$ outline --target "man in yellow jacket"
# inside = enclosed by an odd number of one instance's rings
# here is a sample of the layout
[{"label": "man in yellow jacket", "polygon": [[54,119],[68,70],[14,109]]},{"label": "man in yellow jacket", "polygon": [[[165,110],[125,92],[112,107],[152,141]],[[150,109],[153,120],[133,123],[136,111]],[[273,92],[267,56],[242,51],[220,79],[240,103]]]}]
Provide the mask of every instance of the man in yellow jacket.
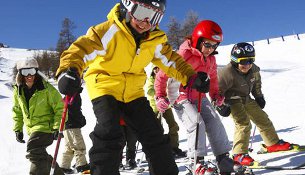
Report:
[{"label": "man in yellow jacket", "polygon": [[61,55],[60,64],[57,72],[58,80],[58,86],[61,93],[68,95],[72,95],[79,89],[80,79],[84,70],[87,69],[84,78],[89,95],[93,105],[93,109],[96,117],[96,126],[90,135],[93,145],[89,152],[91,170],[91,174],[96,175],[119,175],[119,167],[121,154],[124,144],[123,134],[119,122],[121,115],[125,121],[136,133],[138,139],[141,143],[144,151],[149,161],[150,170],[151,174],[160,175],[178,175],[178,169],[175,163],[170,147],[168,137],[164,136],[162,131],[162,127],[158,122],[150,105],[144,94],[143,88],[147,77],[145,73],[144,68],[151,62],[157,66],[170,76],[180,81],[185,86],[194,88],[200,91],[206,92],[207,86],[209,86],[209,80],[205,73],[200,73],[196,74],[192,68],[187,64],[183,60],[178,54],[172,51],[172,47],[167,42],[167,38],[164,32],[159,29],[158,25],[161,20],[165,10],[166,0],[153,1],[147,0],[122,0],[121,3],[116,4],[107,16],[108,20],[89,29],[86,35],[80,37]]}]

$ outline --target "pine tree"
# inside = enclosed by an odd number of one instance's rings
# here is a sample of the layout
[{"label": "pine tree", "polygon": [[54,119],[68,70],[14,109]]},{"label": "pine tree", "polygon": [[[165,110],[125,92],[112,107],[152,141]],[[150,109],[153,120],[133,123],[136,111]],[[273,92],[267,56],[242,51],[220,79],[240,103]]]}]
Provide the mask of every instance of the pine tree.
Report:
[{"label": "pine tree", "polygon": [[168,25],[168,31],[167,33],[168,41],[175,51],[176,50],[177,50],[182,42],[183,40],[182,36],[180,32],[181,30],[181,26],[178,21],[174,17],[170,17],[170,18],[169,22],[170,21]]},{"label": "pine tree", "polygon": [[183,23],[181,32],[184,37],[191,35],[192,35],[192,33],[194,29],[199,22],[198,15],[197,13],[193,11],[189,11],[187,14],[186,18]]},{"label": "pine tree", "polygon": [[76,27],[76,26],[69,18],[65,18],[62,23],[62,28],[59,34],[59,38],[57,44],[56,50],[60,56],[65,50],[67,50],[71,44],[75,41],[76,37],[73,35],[73,31]]},{"label": "pine tree", "polygon": [[179,23],[176,19],[175,17],[171,17],[168,26],[168,30],[167,34],[168,38],[168,42],[170,43],[174,50],[177,50],[182,43],[184,42],[185,38],[191,35],[195,27],[199,22],[198,14],[196,12],[192,11],[188,12],[183,24]]}]

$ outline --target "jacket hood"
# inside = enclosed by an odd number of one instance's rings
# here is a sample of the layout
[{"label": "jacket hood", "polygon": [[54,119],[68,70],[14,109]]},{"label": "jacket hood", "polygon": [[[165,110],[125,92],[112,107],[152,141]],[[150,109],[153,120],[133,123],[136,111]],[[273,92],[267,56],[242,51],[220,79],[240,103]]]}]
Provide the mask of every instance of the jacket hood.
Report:
[{"label": "jacket hood", "polygon": [[197,49],[191,46],[191,41],[192,40],[188,39],[186,40],[180,45],[179,50],[180,51],[184,52],[185,51],[187,50],[191,52],[191,54],[195,56],[200,56],[201,58],[202,54],[198,49]]},{"label": "jacket hood", "polygon": [[107,18],[108,20],[113,19],[119,19],[120,7],[119,8],[120,4],[118,2],[110,11],[107,16]]},{"label": "jacket hood", "polygon": [[126,27],[125,19],[121,21],[119,20],[120,10],[120,3],[117,3],[110,11],[107,16],[108,21],[109,20],[111,20],[115,21],[116,25],[118,25],[119,28],[127,32],[128,31],[130,33],[130,32],[127,26]]}]

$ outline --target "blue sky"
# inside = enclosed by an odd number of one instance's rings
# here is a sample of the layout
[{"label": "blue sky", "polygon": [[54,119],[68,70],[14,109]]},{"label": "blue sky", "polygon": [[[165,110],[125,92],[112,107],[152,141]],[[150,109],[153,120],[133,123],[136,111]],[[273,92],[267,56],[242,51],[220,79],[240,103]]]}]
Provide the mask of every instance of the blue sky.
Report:
[{"label": "blue sky", "polygon": [[[222,27],[224,34],[224,40],[223,45],[244,41],[250,41],[276,37],[283,35],[290,35],[296,33],[305,33],[305,0],[299,0],[282,1],[274,0],[254,0],[250,1],[240,0],[234,0],[228,1],[222,0],[167,0],[167,8],[165,16],[161,23],[161,29],[167,30],[168,19],[173,16],[182,21],[190,10],[197,12],[201,19],[210,19],[215,21]],[[0,19],[0,42],[4,43],[12,47],[21,48],[43,49],[54,48],[58,39],[60,29],[62,20],[66,17],[70,18],[77,26],[73,33],[77,37],[85,34],[88,28],[93,25],[100,23],[106,20],[106,16],[110,10],[117,1],[104,0],[2,0],[0,7],[1,16]]]}]

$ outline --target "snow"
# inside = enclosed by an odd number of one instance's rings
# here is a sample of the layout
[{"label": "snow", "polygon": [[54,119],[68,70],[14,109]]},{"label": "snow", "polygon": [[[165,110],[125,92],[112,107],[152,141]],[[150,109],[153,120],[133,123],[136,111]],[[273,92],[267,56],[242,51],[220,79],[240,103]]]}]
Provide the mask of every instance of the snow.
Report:
[{"label": "snow", "polygon": [[[300,34],[300,41],[294,36],[285,36],[284,43],[281,38],[270,39],[270,45],[264,40],[254,42],[257,55],[256,58],[256,64],[260,66],[262,77],[264,95],[267,103],[265,109],[273,123],[280,138],[290,142],[305,145],[304,132],[305,134],[305,106],[303,90],[305,89],[305,52],[305,35]],[[18,143],[15,139],[15,135],[11,128],[13,124],[11,111],[12,103],[12,91],[10,87],[12,68],[17,60],[32,57],[35,51],[25,49],[9,48],[0,48],[0,104],[1,118],[0,127],[1,131],[0,138],[1,142],[0,147],[2,151],[0,158],[0,174],[7,175],[20,175],[27,174],[29,170],[29,161],[25,158],[26,150],[26,144]],[[262,141],[257,129],[253,141],[253,151],[250,155],[257,160],[263,162],[263,164],[272,165],[295,166],[305,162],[305,152],[295,153],[279,153],[264,155],[256,155]],[[92,106],[86,91],[83,91],[82,96],[83,100],[83,104],[82,108],[87,120],[87,124],[82,130],[88,150],[92,145],[88,135],[92,131],[95,124],[95,117],[92,110]],[[233,45],[227,45],[218,47],[219,54],[217,56],[217,61],[220,68],[229,62],[230,51]],[[299,170],[280,171],[268,170],[254,170],[255,174],[277,175],[298,174],[305,174],[305,169]],[[231,142],[233,141],[234,125],[231,117],[221,118]],[[180,146],[183,150],[187,150],[186,139],[186,133],[181,122],[177,119],[180,129],[179,133],[180,139]],[[56,141],[48,149],[49,154],[53,155]],[[57,160],[60,162],[63,145],[62,141]],[[180,162],[178,165],[181,171],[179,174],[184,174],[185,169]],[[209,148],[209,155],[205,160],[214,158]],[[141,159],[142,153],[137,153],[137,158]],[[167,131],[166,124],[164,124],[166,133]],[[25,141],[28,137],[25,133]]]}]

